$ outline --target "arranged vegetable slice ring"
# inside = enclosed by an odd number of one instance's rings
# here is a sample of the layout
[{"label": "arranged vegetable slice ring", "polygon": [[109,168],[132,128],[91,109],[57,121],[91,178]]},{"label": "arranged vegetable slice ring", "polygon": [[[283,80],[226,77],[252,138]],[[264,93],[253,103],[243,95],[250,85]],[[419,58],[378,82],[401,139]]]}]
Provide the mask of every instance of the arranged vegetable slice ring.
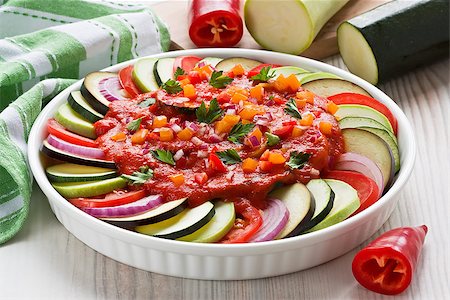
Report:
[{"label": "arranged vegetable slice ring", "polygon": [[267,208],[263,210],[262,214],[263,222],[261,226],[257,232],[252,236],[248,242],[260,242],[273,240],[283,230],[287,223],[289,218],[289,211],[286,206],[281,200],[277,199],[269,199]]},{"label": "arranged vegetable slice ring", "polygon": [[47,138],[47,142],[54,147],[67,152],[75,154],[81,156],[97,159],[103,159],[104,157],[104,153],[102,149],[97,148],[82,146],[70,143],[56,137],[50,134]]},{"label": "arranged vegetable slice ring", "polygon": [[118,74],[121,86],[123,87],[130,96],[132,98],[139,96],[142,93],[138,86],[136,85],[132,79],[132,74],[134,67],[135,66],[131,65],[127,67],[126,67],[121,70],[120,70]]}]

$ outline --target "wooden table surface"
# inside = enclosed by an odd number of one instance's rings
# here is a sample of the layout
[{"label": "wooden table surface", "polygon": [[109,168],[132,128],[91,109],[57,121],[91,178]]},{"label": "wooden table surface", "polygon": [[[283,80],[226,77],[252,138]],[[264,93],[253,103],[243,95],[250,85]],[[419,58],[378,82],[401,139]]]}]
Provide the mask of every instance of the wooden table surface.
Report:
[{"label": "wooden table surface", "polygon": [[[60,224],[52,213],[45,197],[35,185],[29,217],[22,231],[10,242],[0,247],[0,299],[214,299],[380,299],[384,297],[368,291],[358,285],[351,274],[351,262],[359,247],[332,261],[304,271],[277,277],[244,281],[205,281],[176,278],[156,274],[136,269],[112,260],[94,251],[79,241]],[[449,59],[445,59],[380,85],[381,89],[398,103],[412,123],[417,141],[417,155],[416,164],[411,177],[399,195],[399,203],[390,218],[372,238],[389,229],[401,226],[426,224],[429,228],[429,233],[412,283],[408,290],[394,299],[450,299],[450,225],[449,217],[450,171],[449,147],[450,129],[449,117],[450,109]],[[337,56],[323,60],[333,65],[345,68],[341,59]]]}]

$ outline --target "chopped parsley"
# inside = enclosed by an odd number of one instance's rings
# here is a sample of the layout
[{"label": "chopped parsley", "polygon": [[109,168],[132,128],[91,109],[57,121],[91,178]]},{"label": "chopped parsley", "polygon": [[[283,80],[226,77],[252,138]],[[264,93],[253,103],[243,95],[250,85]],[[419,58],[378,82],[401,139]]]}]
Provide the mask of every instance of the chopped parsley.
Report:
[{"label": "chopped parsley", "polygon": [[163,162],[171,165],[175,165],[175,161],[174,160],[173,155],[170,151],[166,150],[157,149],[151,151],[152,155],[157,159]]},{"label": "chopped parsley", "polygon": [[138,169],[140,170],[134,172],[130,175],[123,174],[121,177],[128,180],[129,181],[131,185],[138,185],[143,184],[149,179],[153,177],[153,170],[151,169],[147,166],[143,166]]},{"label": "chopped parsley", "polygon": [[218,103],[216,98],[215,98],[210,101],[210,104],[208,110],[203,100],[201,104],[196,110],[196,116],[199,122],[209,124],[213,122],[222,115],[223,112]]},{"label": "chopped parsley", "polygon": [[311,156],[311,154],[306,153],[302,152],[292,151],[290,154],[290,158],[287,164],[291,169],[298,169],[302,168],[309,159]]},{"label": "chopped parsley", "polygon": [[276,76],[274,71],[272,70],[273,71],[269,74],[271,67],[269,66],[262,68],[258,74],[251,77],[251,80],[253,80],[261,82],[266,82],[270,79],[275,77]]},{"label": "chopped parsley", "polygon": [[185,75],[186,74],[184,70],[182,68],[178,67],[177,67],[176,71],[175,71],[173,76],[174,76],[175,79],[179,78],[177,77],[183,75]]},{"label": "chopped parsley", "polygon": [[233,79],[227,76],[223,75],[223,71],[213,71],[209,83],[210,85],[216,88],[223,88],[227,85],[231,83],[233,80]]},{"label": "chopped parsley", "polygon": [[297,119],[302,119],[301,115],[298,109],[296,102],[294,98],[290,98],[288,102],[287,101],[286,106],[283,111]]},{"label": "chopped parsley", "polygon": [[137,131],[139,128],[141,124],[142,120],[142,118],[139,118],[134,120],[129,123],[128,122],[127,129],[130,131]]},{"label": "chopped parsley", "polygon": [[171,94],[175,94],[182,91],[183,90],[179,83],[179,82],[176,81],[172,79],[170,79],[168,80],[162,84],[161,88],[165,90],[167,93]]},{"label": "chopped parsley", "polygon": [[235,125],[234,125],[229,134],[228,139],[230,141],[234,143],[240,143],[240,139],[248,134],[255,126],[256,125],[251,123],[247,124],[242,124],[242,122],[240,122]]},{"label": "chopped parsley", "polygon": [[266,131],[265,135],[267,138],[267,145],[269,146],[273,146],[279,143],[280,141],[279,135],[278,137],[277,135],[267,132]]},{"label": "chopped parsley", "polygon": [[241,157],[239,155],[235,149],[228,149],[228,150],[217,152],[216,153],[217,155],[224,163],[229,165],[236,164],[242,161]]},{"label": "chopped parsley", "polygon": [[144,100],[138,104],[138,106],[144,108],[148,107],[152,105],[156,102],[156,99],[154,98],[148,98]]}]

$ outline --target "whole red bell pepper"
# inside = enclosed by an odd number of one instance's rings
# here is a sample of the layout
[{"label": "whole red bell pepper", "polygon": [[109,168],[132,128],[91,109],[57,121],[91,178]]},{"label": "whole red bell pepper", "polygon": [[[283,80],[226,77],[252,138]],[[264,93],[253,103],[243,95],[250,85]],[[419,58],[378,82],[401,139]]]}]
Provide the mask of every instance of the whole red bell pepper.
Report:
[{"label": "whole red bell pepper", "polygon": [[228,47],[233,46],[241,40],[243,33],[243,22],[239,14],[240,6],[240,0],[193,0],[190,2],[189,17],[189,35],[194,44],[200,47]]},{"label": "whole red bell pepper", "polygon": [[409,286],[424,242],[425,236],[428,230],[426,226],[424,225],[417,227],[405,227],[394,229],[384,233],[355,255],[352,265],[352,272],[357,281],[366,288],[377,293],[390,295],[399,294]]}]

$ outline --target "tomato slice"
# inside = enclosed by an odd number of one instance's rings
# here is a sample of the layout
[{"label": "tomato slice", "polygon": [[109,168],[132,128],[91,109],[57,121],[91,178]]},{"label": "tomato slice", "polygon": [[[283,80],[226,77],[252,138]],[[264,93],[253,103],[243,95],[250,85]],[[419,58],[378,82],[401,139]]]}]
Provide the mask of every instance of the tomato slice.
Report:
[{"label": "tomato slice", "polygon": [[127,204],[138,200],[146,196],[144,190],[139,190],[137,191],[125,192],[121,191],[109,193],[102,198],[77,198],[69,199],[70,203],[79,208],[85,208],[108,207],[112,207]]},{"label": "tomato slice", "polygon": [[273,64],[260,64],[252,69],[248,72],[247,77],[249,77],[249,78],[256,75],[260,73],[260,72],[264,67],[268,67],[275,68],[280,67],[283,65]]},{"label": "tomato slice", "polygon": [[190,72],[201,59],[202,61],[202,58],[194,56],[180,56],[175,59],[173,67],[173,72],[174,74],[178,67],[182,68],[186,73]]},{"label": "tomato slice", "polygon": [[125,89],[132,98],[136,97],[142,93],[138,87],[134,82],[132,79],[133,66],[131,65],[129,66],[124,68],[120,70],[118,74],[121,86]]},{"label": "tomato slice", "polygon": [[365,105],[370,107],[378,111],[386,116],[393,128],[395,134],[397,134],[398,126],[397,120],[389,109],[383,104],[377,100],[368,96],[360,94],[354,93],[342,93],[331,96],[327,98],[332,101],[336,104],[354,104]]},{"label": "tomato slice", "polygon": [[379,190],[377,185],[375,181],[368,177],[360,173],[350,171],[332,170],[325,174],[324,178],[330,179],[334,179],[342,181],[347,183],[353,187],[357,192],[358,196],[360,200],[360,207],[352,214],[354,215],[364,210],[373,204],[378,200]]},{"label": "tomato slice", "polygon": [[244,243],[248,241],[258,230],[262,226],[263,220],[260,212],[258,209],[251,205],[249,200],[245,199],[240,199],[234,203],[235,211],[238,216],[235,221],[233,228],[224,236],[220,242],[221,243],[229,244],[234,243]]},{"label": "tomato slice", "polygon": [[294,126],[295,125],[285,125],[281,127],[274,130],[273,133],[274,134],[282,138],[285,138],[289,136],[293,130]]},{"label": "tomato slice", "polygon": [[79,135],[71,132],[67,130],[58,122],[54,119],[49,119],[47,123],[47,129],[48,133],[53,135],[68,142],[79,145],[89,147],[98,147],[98,145],[96,141]]}]

